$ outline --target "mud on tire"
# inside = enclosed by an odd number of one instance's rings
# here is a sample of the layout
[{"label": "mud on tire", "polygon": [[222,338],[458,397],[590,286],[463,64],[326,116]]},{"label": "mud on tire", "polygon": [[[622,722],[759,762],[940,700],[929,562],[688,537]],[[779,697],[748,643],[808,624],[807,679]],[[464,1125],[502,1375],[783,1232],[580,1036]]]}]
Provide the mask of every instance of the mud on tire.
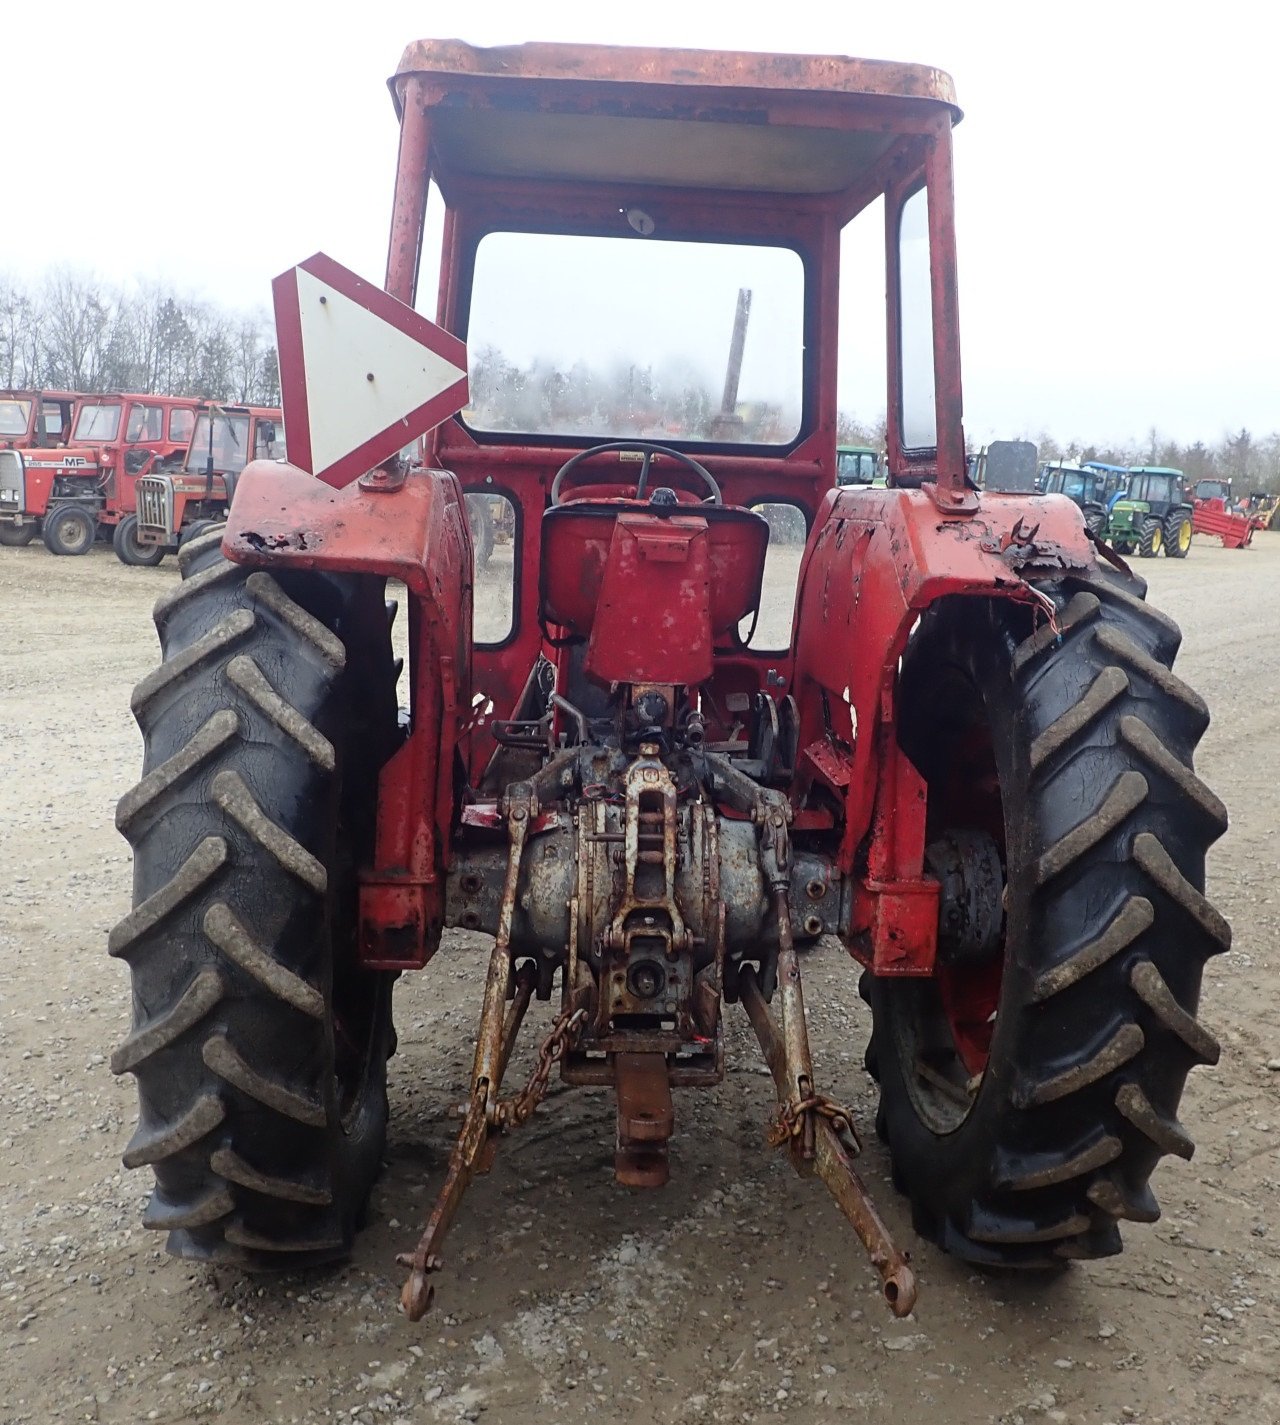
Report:
[{"label": "mud on tire", "polygon": [[1143,603],[1141,581],[1096,572],[1042,586],[1059,608],[1060,640],[1047,624],[1030,634],[1025,614],[1005,602],[948,601],[926,614],[904,658],[900,702],[902,744],[931,784],[960,749],[948,745],[946,720],[965,680],[987,716],[1003,814],[1007,922],[1002,976],[986,1067],[977,1086],[961,1072],[945,1096],[920,1075],[917,1057],[928,1044],[933,981],[862,980],[875,1025],[866,1065],[882,1085],[877,1127],[889,1145],[895,1182],[911,1201],[916,1230],[962,1258],[994,1266],[1041,1266],[1120,1251],[1119,1221],[1153,1221],[1160,1214],[1148,1180],[1163,1154],[1190,1158],[1194,1145],[1176,1114],[1188,1070],[1218,1060],[1219,1044],[1196,1017],[1204,963],[1230,946],[1230,928],[1203,895],[1206,850],[1227,826],[1224,807],[1193,771],[1193,751],[1209,721],[1204,702],[1169,669],[1181,637],[1174,623]]},{"label": "mud on tire", "polygon": [[380,1163],[386,1123],[386,1062],[390,1033],[390,979],[355,967],[356,869],[373,836],[377,768],[393,748],[395,717],[389,638],[370,637],[359,617],[381,607],[381,592],[357,579],[245,571],[220,556],[221,528],[190,543],[179,556],[184,580],[154,608],[165,660],[136,687],[131,705],[145,737],[144,776],[118,803],[117,825],[134,849],[134,910],[110,933],[109,952],[128,963],[133,982],[134,1030],[113,1056],[112,1069],[137,1076],[140,1123],[123,1156],[126,1167],[151,1167],[156,1181],[143,1224],[169,1233],[169,1250],[184,1256],[276,1267],[332,1258],[348,1250]]}]

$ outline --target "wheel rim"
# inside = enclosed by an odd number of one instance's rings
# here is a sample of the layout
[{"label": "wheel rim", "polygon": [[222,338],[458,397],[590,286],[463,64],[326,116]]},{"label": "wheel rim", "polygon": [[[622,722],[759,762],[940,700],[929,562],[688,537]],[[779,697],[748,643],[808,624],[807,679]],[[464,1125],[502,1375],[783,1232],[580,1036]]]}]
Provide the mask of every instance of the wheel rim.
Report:
[{"label": "wheel rim", "polygon": [[67,548],[76,551],[88,545],[88,535],[82,522],[74,516],[64,515],[55,520],[55,538]]},{"label": "wheel rim", "polygon": [[1180,551],[1185,552],[1189,549],[1192,537],[1192,530],[1189,522],[1184,521],[1179,527],[1178,538],[1178,547]]},{"label": "wheel rim", "polygon": [[[948,961],[940,955],[932,978],[895,984],[894,1040],[907,1090],[919,1118],[936,1134],[956,1131],[974,1107],[990,1056],[1003,980],[1005,956],[1003,936],[997,953],[989,959]],[[1004,814],[997,763],[982,692],[965,672],[953,668],[941,670],[932,704],[938,711],[931,727],[922,730],[935,759],[932,766],[918,764],[929,785],[928,841],[962,829],[982,831],[996,841],[1003,862]]]},{"label": "wheel rim", "polygon": [[1157,553],[1161,550],[1163,542],[1162,532],[1158,526],[1152,532],[1150,543],[1153,553]]}]

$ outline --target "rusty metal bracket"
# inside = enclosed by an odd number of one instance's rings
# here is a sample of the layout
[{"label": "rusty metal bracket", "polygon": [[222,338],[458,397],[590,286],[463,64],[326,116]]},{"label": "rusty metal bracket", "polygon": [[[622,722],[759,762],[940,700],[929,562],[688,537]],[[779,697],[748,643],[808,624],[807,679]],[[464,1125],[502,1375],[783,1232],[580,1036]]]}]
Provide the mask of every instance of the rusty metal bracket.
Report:
[{"label": "rusty metal bracket", "polygon": [[571,996],[540,1047],[537,1064],[524,1088],[510,1100],[496,1101],[495,1097],[537,982],[536,966],[527,961],[514,976],[515,993],[502,1021],[499,1053],[493,1080],[477,1079],[464,1114],[464,1122],[452,1152],[446,1178],[414,1253],[397,1255],[397,1263],[411,1270],[401,1294],[402,1307],[411,1321],[420,1320],[430,1308],[435,1292],[428,1278],[442,1268],[439,1250],[463,1196],[474,1175],[486,1173],[492,1164],[496,1134],[526,1123],[546,1095],[552,1068],[577,1039],[588,1014],[580,996]]},{"label": "rusty metal bracket", "polygon": [[[895,1316],[903,1317],[912,1311],[917,1295],[915,1279],[907,1255],[896,1246],[855,1169],[836,1124],[848,1114],[814,1091],[793,946],[790,955],[780,954],[779,977],[783,992],[783,1025],[780,1031],[770,1012],[753,968],[744,968],[740,977],[740,997],[760,1043],[780,1100],[780,1121],[788,1123],[785,1139],[795,1168],[803,1174],[817,1173],[855,1229],[881,1279],[884,1299]],[[800,1017],[798,1026],[788,1012],[786,986],[792,984]],[[796,1084],[807,1085],[802,1097],[797,1098]]]},{"label": "rusty metal bracket", "polygon": [[617,1134],[615,1160],[616,1181],[625,1186],[651,1188],[663,1186],[669,1179],[668,1143],[674,1128],[674,1113],[668,1064],[665,1053],[618,1053],[613,1056],[613,1070],[617,1101]]},{"label": "rusty metal bracket", "polygon": [[398,1263],[411,1269],[401,1293],[401,1304],[409,1320],[419,1321],[430,1307],[435,1292],[427,1277],[441,1268],[439,1249],[474,1174],[487,1170],[492,1156],[486,1151],[491,1127],[502,1126],[497,1094],[536,981],[532,966],[522,967],[521,977],[514,977],[510,951],[511,931],[521,862],[531,820],[537,814],[537,797],[526,783],[513,785],[506,801],[510,846],[497,934],[487,974],[469,1098],[463,1125],[451,1155],[445,1180],[414,1253],[397,1256]]}]

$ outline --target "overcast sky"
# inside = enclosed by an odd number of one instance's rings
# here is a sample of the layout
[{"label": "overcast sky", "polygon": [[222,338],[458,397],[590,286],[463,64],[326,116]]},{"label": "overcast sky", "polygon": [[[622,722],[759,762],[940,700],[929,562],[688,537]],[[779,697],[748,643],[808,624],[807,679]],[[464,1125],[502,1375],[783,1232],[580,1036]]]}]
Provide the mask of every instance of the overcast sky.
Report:
[{"label": "overcast sky", "polygon": [[479,45],[547,40],[839,53],[929,63],[951,72],[966,116],[956,132],[956,173],[967,427],[972,440],[1042,430],[1090,441],[1138,439],[1153,425],[1182,440],[1214,439],[1245,424],[1259,434],[1280,429],[1280,219],[1273,145],[1277,24],[1268,5],[1226,0],[1207,5],[1077,0],[1056,7],[977,0],[756,4],[741,0],[653,0],[627,7],[580,0],[450,5],[378,0],[363,5],[259,1],[251,7],[219,7],[62,0],[55,20],[37,5],[8,5],[3,23],[6,217],[0,227],[0,271],[28,279],[61,261],[111,280],[159,278],[234,307],[269,306],[269,278],[318,249],[373,279],[383,275],[397,132],[385,81],[410,39],[453,36]]}]

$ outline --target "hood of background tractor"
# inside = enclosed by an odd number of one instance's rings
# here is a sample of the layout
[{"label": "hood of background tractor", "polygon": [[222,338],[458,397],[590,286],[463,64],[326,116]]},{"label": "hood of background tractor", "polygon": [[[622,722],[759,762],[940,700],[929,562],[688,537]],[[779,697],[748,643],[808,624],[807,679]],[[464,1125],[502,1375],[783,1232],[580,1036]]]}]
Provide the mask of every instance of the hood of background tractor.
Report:
[{"label": "hood of background tractor", "polygon": [[27,469],[51,469],[69,472],[96,470],[99,462],[99,449],[85,444],[72,448],[27,447],[17,451]]}]

